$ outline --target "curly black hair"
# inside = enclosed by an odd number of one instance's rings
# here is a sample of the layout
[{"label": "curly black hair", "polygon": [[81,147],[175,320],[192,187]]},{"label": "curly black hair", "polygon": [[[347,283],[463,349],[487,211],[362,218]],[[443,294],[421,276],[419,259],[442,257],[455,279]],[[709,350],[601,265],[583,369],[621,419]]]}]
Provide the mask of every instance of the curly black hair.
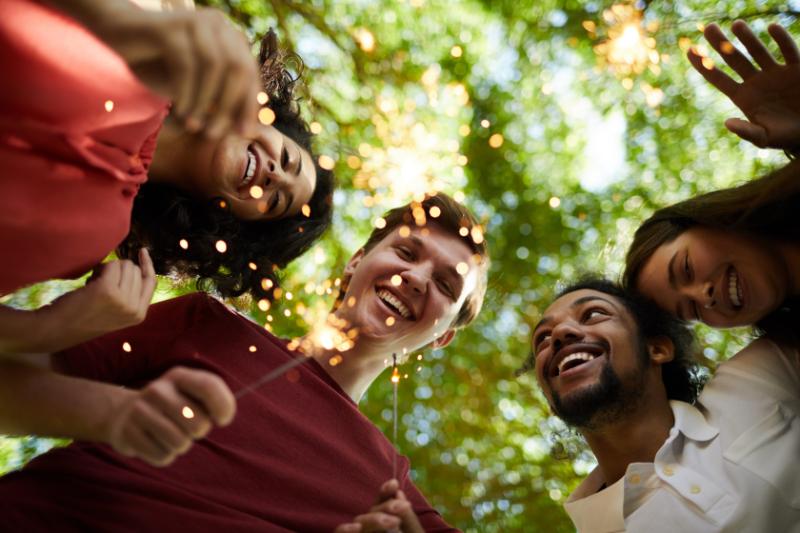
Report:
[{"label": "curly black hair", "polygon": [[[276,34],[271,29],[261,41],[259,57],[262,85],[269,98],[269,105],[275,114],[274,127],[312,154],[316,169],[316,187],[308,204],[310,211],[309,217],[302,213],[282,219],[251,221],[237,219],[222,199],[199,199],[171,186],[154,183],[145,183],[134,201],[130,233],[117,249],[119,257],[135,260],[141,247],[148,247],[158,274],[175,273],[196,278],[198,289],[215,291],[225,297],[233,297],[248,293],[257,299],[272,299],[279,284],[278,271],[310,248],[331,224],[334,181],[333,173],[318,165],[311,149],[313,135],[301,116],[294,92],[297,79],[286,68],[286,56],[279,48]],[[226,253],[219,253],[216,248],[217,241],[225,241]],[[302,72],[302,62],[295,55],[298,65],[298,72]]]},{"label": "curly black hair", "polygon": [[[586,289],[603,293],[615,298],[623,304],[637,324],[639,336],[644,339],[659,337],[667,337],[672,341],[674,348],[674,359],[661,366],[662,378],[668,398],[689,403],[694,403],[704,383],[700,373],[700,368],[696,361],[696,344],[694,335],[683,321],[661,309],[649,300],[613,282],[598,276],[587,276],[559,292],[554,300],[573,292]],[[516,373],[518,376],[532,369],[536,362],[532,354]]]}]

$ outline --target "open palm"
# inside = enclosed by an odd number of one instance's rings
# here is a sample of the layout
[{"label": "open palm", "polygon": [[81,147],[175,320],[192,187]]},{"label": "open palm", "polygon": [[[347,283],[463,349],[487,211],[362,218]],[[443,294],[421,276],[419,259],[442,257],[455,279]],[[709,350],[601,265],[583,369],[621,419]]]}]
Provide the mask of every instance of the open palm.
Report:
[{"label": "open palm", "polygon": [[747,119],[731,118],[726,121],[726,127],[734,133],[758,146],[795,150],[800,146],[800,51],[786,30],[778,24],[770,25],[769,32],[778,45],[784,58],[785,64],[779,63],[743,21],[737,21],[732,26],[732,31],[744,45],[758,67],[732,45],[718,26],[713,24],[706,27],[705,36],[711,46],[720,53],[725,62],[742,78],[742,83],[737,82],[692,49],[687,55],[694,68],[708,81],[732,100],[741,110]]}]

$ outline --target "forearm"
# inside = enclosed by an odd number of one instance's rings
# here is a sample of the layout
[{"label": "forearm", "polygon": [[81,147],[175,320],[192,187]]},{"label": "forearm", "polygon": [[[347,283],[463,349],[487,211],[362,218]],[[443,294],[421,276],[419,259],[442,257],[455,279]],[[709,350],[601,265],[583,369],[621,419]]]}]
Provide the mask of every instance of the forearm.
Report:
[{"label": "forearm", "polygon": [[39,0],[41,3],[49,5],[63,12],[81,23],[94,32],[102,22],[109,17],[114,17],[123,16],[132,9],[137,9],[135,5],[128,0]]},{"label": "forearm", "polygon": [[20,310],[5,306],[0,306],[0,360],[12,354],[31,354],[52,353],[91,339],[98,334],[82,328],[77,329],[73,327],[57,314],[51,306],[45,306],[36,310]]},{"label": "forearm", "polygon": [[14,361],[0,361],[0,433],[6,434],[31,435],[70,438],[81,440],[107,442],[109,437],[108,422],[124,401],[135,392],[120,387],[59,374],[48,368],[40,368]]}]

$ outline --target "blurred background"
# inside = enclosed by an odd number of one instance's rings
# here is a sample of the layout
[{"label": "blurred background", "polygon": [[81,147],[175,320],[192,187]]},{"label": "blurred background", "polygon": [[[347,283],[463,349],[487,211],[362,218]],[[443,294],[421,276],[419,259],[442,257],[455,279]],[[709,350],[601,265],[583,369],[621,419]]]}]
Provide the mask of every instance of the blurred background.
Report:
[{"label": "blurred background", "polygon": [[[595,464],[579,437],[551,416],[531,376],[512,375],[529,353],[529,331],[560,286],[589,270],[618,277],[626,248],[637,225],[656,208],[695,194],[749,179],[786,160],[782,153],[759,150],[725,131],[723,119],[736,115],[736,108],[692,70],[684,54],[694,44],[718,61],[702,39],[703,25],[717,21],[727,30],[734,19],[746,19],[763,38],[769,22],[780,22],[800,38],[800,1],[686,0],[623,3],[546,0],[268,0],[199,1],[222,9],[254,39],[273,26],[286,47],[303,59],[292,63],[304,80],[302,107],[317,137],[320,165],[334,168],[339,184],[334,225],[328,236],[284,273],[282,297],[270,305],[242,298],[232,303],[279,336],[293,338],[323,319],[332,302],[342,267],[387,209],[434,190],[446,191],[472,208],[481,221],[492,255],[489,288],[481,316],[446,349],[412,353],[399,386],[400,429],[397,447],[411,459],[416,483],[449,522],[467,531],[572,531],[561,503]],[[698,328],[708,369],[748,341],[749,331],[717,332]],[[54,444],[53,440],[29,438],[0,438],[0,472],[12,469]],[[361,404],[362,410],[391,437],[391,386],[388,372],[379,378]],[[41,306],[77,282],[48,282],[5,297],[2,303],[22,307]],[[156,298],[161,300],[194,290],[193,284],[162,278]]]}]

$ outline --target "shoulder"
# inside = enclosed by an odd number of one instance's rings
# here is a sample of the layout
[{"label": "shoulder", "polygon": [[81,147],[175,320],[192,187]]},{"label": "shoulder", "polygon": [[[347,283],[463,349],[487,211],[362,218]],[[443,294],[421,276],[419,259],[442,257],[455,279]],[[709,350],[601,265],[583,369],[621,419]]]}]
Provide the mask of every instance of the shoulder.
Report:
[{"label": "shoulder", "polygon": [[768,336],[764,336],[752,342],[746,347],[720,366],[713,381],[726,376],[752,382],[755,386],[762,385],[770,388],[777,387],[785,388],[789,393],[797,395],[800,390],[800,359],[797,346],[779,341]]}]

